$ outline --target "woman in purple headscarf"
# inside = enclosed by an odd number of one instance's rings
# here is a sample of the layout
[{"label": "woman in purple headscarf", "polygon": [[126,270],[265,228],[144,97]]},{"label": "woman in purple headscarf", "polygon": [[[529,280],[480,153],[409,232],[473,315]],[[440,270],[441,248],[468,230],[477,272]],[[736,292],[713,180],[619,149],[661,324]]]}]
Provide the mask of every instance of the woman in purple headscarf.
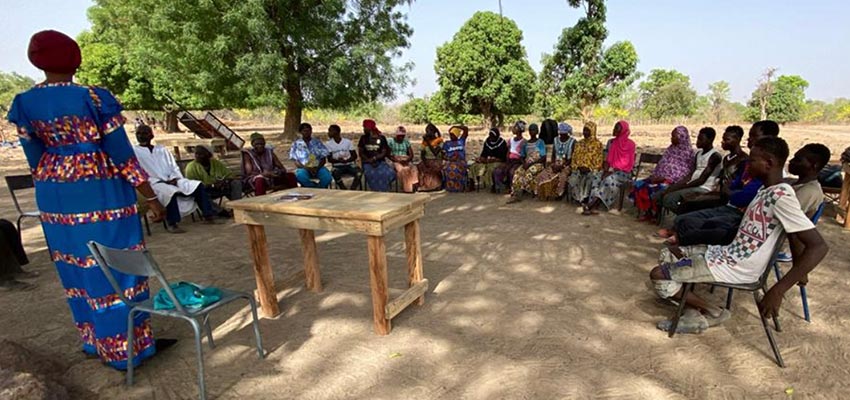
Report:
[{"label": "woman in purple headscarf", "polygon": [[671,145],[666,149],[651,176],[636,182],[631,195],[638,209],[639,219],[643,221],[654,221],[658,208],[656,194],[672,183],[677,182],[690,173],[693,163],[694,151],[691,146],[689,132],[685,126],[677,126],[671,133]]}]

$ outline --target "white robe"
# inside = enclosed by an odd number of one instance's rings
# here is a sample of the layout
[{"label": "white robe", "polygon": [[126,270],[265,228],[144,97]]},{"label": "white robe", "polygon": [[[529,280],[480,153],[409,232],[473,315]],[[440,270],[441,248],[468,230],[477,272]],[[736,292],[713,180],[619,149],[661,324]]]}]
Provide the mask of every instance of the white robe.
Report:
[{"label": "white robe", "polygon": [[[202,182],[184,178],[173,156],[165,147],[157,145],[152,150],[142,146],[134,146],[134,152],[141,166],[150,177],[149,182],[162,206],[167,206],[174,195],[179,193],[190,196]],[[192,197],[178,197],[177,201],[181,216],[189,215],[197,209],[197,205]],[[171,185],[165,182],[173,179],[177,179],[177,186]]]}]

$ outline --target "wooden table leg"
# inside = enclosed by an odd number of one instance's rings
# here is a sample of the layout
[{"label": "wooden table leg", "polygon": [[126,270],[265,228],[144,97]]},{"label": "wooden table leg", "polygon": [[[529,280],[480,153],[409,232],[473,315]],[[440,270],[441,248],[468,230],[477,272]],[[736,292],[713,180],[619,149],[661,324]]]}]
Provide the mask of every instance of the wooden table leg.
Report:
[{"label": "wooden table leg", "polygon": [[174,155],[176,160],[181,160],[180,146],[174,146]]},{"label": "wooden table leg", "polygon": [[305,279],[307,288],[314,292],[320,292],[323,290],[318,259],[317,249],[315,241],[315,235],[313,230],[299,229],[302,246],[302,250],[304,259],[305,271]]},{"label": "wooden table leg", "polygon": [[261,225],[246,225],[249,236],[249,243],[251,250],[251,255],[253,260],[254,272],[257,284],[257,296],[261,307],[260,314],[264,317],[269,318],[274,317],[280,314],[279,307],[276,296],[276,290],[274,286],[274,278],[268,253],[266,236],[264,227]]},{"label": "wooden table leg", "polygon": [[[420,230],[419,220],[415,220],[405,225],[405,245],[407,257],[409,287],[413,287],[417,283],[424,279],[423,264],[421,251]],[[425,300],[424,294],[417,299],[416,304],[423,305]]]},{"label": "wooden table leg", "polygon": [[384,238],[381,236],[368,236],[367,238],[370,263],[370,279],[372,295],[374,327],[375,331],[378,335],[386,335],[390,333],[391,329],[391,321],[386,318],[386,313],[385,308],[388,302],[388,287],[387,262]]}]

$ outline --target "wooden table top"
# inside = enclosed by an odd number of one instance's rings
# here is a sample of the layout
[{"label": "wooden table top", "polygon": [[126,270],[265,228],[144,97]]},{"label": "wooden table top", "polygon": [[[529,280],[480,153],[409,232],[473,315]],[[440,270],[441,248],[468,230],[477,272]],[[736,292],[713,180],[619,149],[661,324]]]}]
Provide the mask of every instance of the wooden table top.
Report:
[{"label": "wooden table top", "polygon": [[[422,209],[430,199],[430,195],[424,194],[382,193],[377,192],[306,188],[302,187],[275,192],[267,195],[247,198],[227,203],[233,210],[264,212],[268,213],[316,217],[324,217],[376,222],[382,222],[406,213],[412,213]],[[280,201],[281,197],[289,194],[313,194],[313,198],[304,200],[292,201]]]}]

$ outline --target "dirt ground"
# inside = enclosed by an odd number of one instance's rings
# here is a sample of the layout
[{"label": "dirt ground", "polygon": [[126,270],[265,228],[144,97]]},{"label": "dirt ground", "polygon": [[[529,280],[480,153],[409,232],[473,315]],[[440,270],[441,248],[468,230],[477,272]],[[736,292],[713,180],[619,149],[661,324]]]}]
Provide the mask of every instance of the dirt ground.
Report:
[{"label": "dirt ground", "polygon": [[[372,331],[366,240],[360,235],[316,232],[325,291],[317,294],[307,291],[300,280],[278,287],[282,315],[260,321],[267,359],[257,360],[247,307],[236,303],[214,314],[216,349],[205,347],[207,387],[209,398],[330,399],[494,399],[603,398],[610,399],[843,398],[850,390],[850,305],[845,301],[850,279],[850,232],[837,227],[829,212],[818,226],[832,250],[810,277],[809,292],[813,323],[803,321],[798,290],[789,291],[782,308],[783,332],[776,334],[787,368],[776,367],[750,295],[738,293],[729,322],[698,335],[683,335],[670,339],[654,325],[674,310],[658,304],[646,285],[648,272],[655,264],[660,246],[652,237],[655,227],[637,223],[629,213],[583,217],[567,204],[529,200],[507,207],[505,197],[483,193],[435,194],[421,223],[425,274],[431,283],[424,306],[410,308],[395,318],[391,335],[379,338]],[[22,234],[32,261],[28,269],[40,272],[34,292],[0,292],[0,338],[17,342],[52,357],[63,365],[62,378],[102,398],[151,399],[197,399],[195,356],[190,327],[179,321],[154,317],[155,335],[180,339],[179,344],[145,363],[137,372],[137,384],[131,388],[123,386],[123,374],[84,357],[39,225],[27,220]],[[157,224],[146,243],[169,277],[248,291],[255,288],[245,228],[232,223],[208,226],[186,222],[187,235],[169,235]],[[278,280],[302,269],[299,237],[295,230],[267,228],[271,257]],[[848,145],[848,129],[782,129],[793,149],[803,142],[824,141],[836,152]],[[387,242],[391,288],[405,288],[406,272],[402,233],[393,231]],[[25,167],[19,150],[0,149],[0,171],[5,174]],[[635,129],[637,142],[663,143],[666,129]],[[16,215],[8,195],[0,196],[0,217],[13,220]],[[24,195],[24,208],[35,208],[31,192]],[[720,305],[724,294],[707,295]]]}]

